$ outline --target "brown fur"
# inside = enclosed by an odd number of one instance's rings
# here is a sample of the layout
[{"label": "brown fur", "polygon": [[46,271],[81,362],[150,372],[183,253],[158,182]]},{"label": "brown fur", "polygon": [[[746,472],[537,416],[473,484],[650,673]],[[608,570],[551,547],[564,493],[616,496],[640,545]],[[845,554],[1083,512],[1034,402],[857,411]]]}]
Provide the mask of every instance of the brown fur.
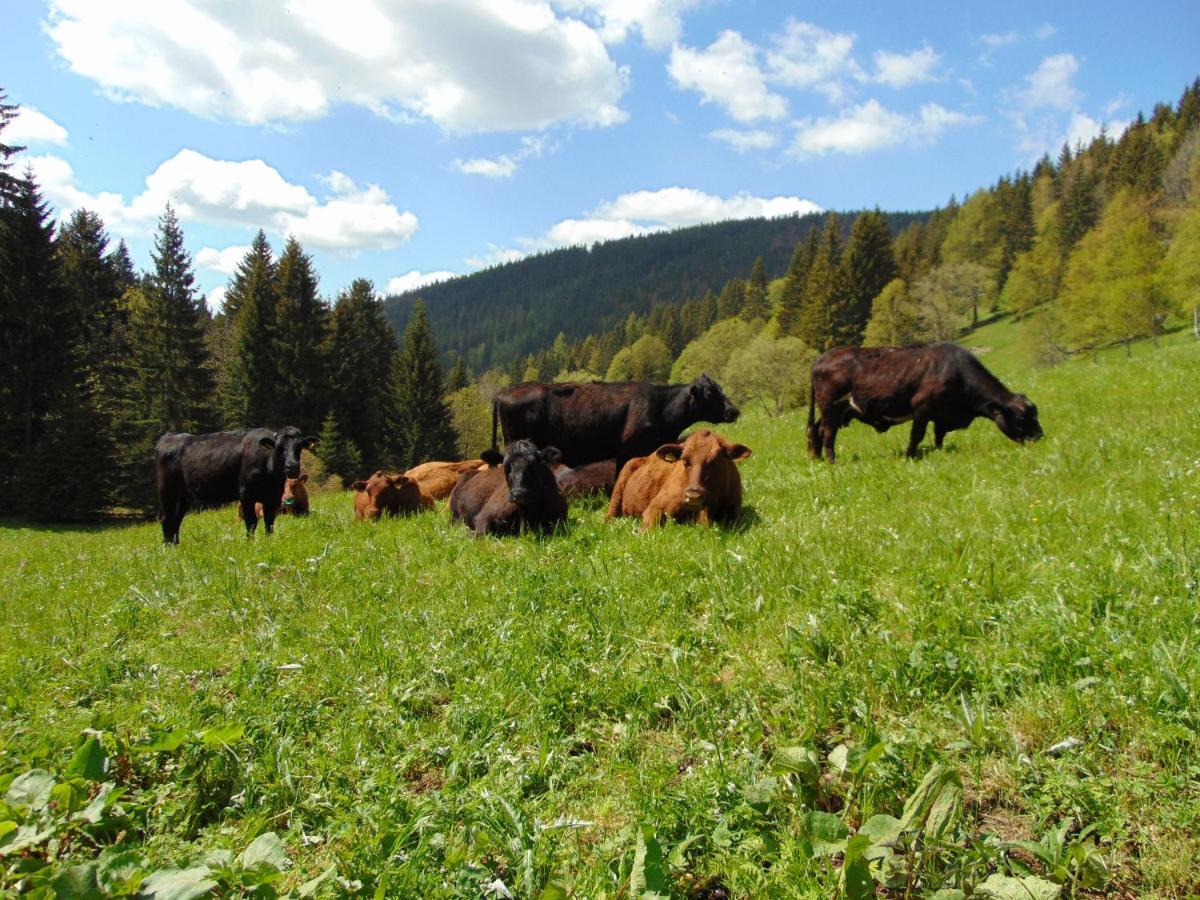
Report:
[{"label": "brown fur", "polygon": [[517,534],[525,530],[549,532],[567,521],[567,503],[551,469],[559,457],[557,449],[549,447],[540,450],[529,441],[520,440],[510,444],[502,458],[494,451],[485,451],[484,460],[490,464],[463,474],[450,495],[449,503],[452,519],[462,521],[478,538],[488,534]]},{"label": "brown fur", "polygon": [[408,470],[403,474],[416,482],[422,494],[436,501],[448,497],[463,473],[487,466],[478,459],[459,462],[426,462]]},{"label": "brown fur", "polygon": [[604,460],[600,462],[586,464],[572,468],[564,465],[555,466],[555,476],[560,488],[568,500],[599,494],[607,496],[611,494],[616,480],[616,469],[615,460]]},{"label": "brown fur", "polygon": [[666,516],[680,523],[692,521],[707,525],[713,522],[730,523],[736,520],[741,510],[741,478],[735,462],[749,457],[752,451],[744,445],[731,443],[722,436],[706,428],[688,436],[683,443],[665,444],[649,456],[632,459],[623,467],[614,488],[608,512],[610,518],[622,516],[642,517],[644,530],[654,527]]},{"label": "brown fur", "polygon": [[[309,514],[310,510],[309,496],[305,485],[308,480],[308,474],[303,474],[296,478],[286,478],[280,505],[277,511],[277,515],[291,515],[305,516]],[[256,515],[259,519],[263,518],[263,506],[262,502],[255,502],[255,509]],[[238,514],[241,519],[241,506],[239,502],[238,507]]]},{"label": "brown fur", "polygon": [[368,480],[353,482],[355,518],[377,520],[384,514],[391,516],[411,514],[434,505],[433,501],[421,492],[414,481],[403,475],[387,475],[381,471],[376,471]]}]

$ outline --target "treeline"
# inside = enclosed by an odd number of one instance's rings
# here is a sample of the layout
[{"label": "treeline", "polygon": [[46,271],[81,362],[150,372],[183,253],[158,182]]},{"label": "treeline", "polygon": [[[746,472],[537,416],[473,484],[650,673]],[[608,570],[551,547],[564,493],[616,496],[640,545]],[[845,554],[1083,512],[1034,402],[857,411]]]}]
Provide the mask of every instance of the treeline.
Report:
[{"label": "treeline", "polygon": [[[357,279],[330,304],[320,297],[312,260],[292,238],[277,259],[261,230],[228,286],[222,309],[212,316],[198,293],[181,226],[169,205],[159,221],[149,272],[136,273],[123,240],[113,247],[100,217],[80,209],[58,228],[31,172],[13,175],[11,157],[22,148],[0,144],[0,410],[0,513],[81,522],[115,510],[143,513],[155,507],[152,447],[161,433],[291,424],[321,436],[318,452],[326,472],[348,481],[379,466],[396,469],[455,453],[455,437],[444,398],[443,376],[427,318],[418,303],[400,342],[384,314],[382,301],[368,280]],[[0,135],[17,110],[0,96]]]},{"label": "treeline", "polygon": [[[589,248],[575,247],[549,251],[386,300],[388,318],[402,331],[416,296],[424,299],[447,366],[461,358],[472,372],[508,365],[550,345],[560,331],[572,341],[622,325],[631,312],[644,317],[658,304],[680,304],[686,298],[718,292],[731,277],[747,273],[756,257],[762,256],[767,272],[778,276],[786,269],[795,245],[824,224],[824,214],[724,222],[605,242]],[[926,217],[927,213],[887,213],[893,232]]]}]

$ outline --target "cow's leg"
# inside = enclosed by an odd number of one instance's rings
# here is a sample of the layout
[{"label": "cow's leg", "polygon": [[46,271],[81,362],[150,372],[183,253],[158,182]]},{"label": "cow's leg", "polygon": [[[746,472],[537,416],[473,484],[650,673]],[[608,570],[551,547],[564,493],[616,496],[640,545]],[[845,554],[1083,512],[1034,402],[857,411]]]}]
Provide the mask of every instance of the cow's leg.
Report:
[{"label": "cow's leg", "polygon": [[170,499],[164,506],[162,524],[164,543],[169,544],[179,544],[179,535],[182,521],[189,507],[186,497]]},{"label": "cow's leg", "polygon": [[658,526],[661,522],[665,511],[662,506],[652,502],[645,510],[642,517],[643,523],[643,531],[648,531]]},{"label": "cow's leg", "polygon": [[273,532],[273,526],[276,515],[276,512],[268,508],[268,504],[264,503],[263,508],[263,521],[267,535],[271,535]]},{"label": "cow's leg", "polygon": [[925,436],[929,419],[921,413],[915,413],[912,422],[912,429],[907,454],[908,458],[916,458],[918,454],[918,448]]},{"label": "cow's leg", "polygon": [[241,502],[241,511],[243,520],[247,530],[247,538],[252,537],[257,527],[258,521],[253,499],[243,496]]},{"label": "cow's leg", "polygon": [[827,461],[831,464],[836,462],[835,445],[836,437],[838,429],[838,423],[834,415],[823,415],[820,424],[821,438],[822,444]]},{"label": "cow's leg", "polygon": [[941,422],[934,422],[934,428],[935,448],[939,450],[943,448],[944,439],[949,429],[945,428]]}]

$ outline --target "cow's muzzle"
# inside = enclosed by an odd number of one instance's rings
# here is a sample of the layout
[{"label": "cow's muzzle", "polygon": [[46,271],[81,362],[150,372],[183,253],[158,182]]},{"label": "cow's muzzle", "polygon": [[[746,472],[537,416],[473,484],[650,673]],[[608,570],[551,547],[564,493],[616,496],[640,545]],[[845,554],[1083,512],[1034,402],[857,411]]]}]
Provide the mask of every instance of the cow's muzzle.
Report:
[{"label": "cow's muzzle", "polygon": [[517,504],[521,504],[529,500],[531,495],[530,491],[526,489],[513,489],[508,492],[508,497],[509,501]]},{"label": "cow's muzzle", "polygon": [[683,500],[685,506],[691,509],[697,508],[703,504],[706,494],[705,488],[690,487],[685,490]]},{"label": "cow's muzzle", "polygon": [[739,418],[740,412],[737,407],[727,403],[724,409],[724,416],[723,421],[726,423],[730,423],[734,422]]},{"label": "cow's muzzle", "polygon": [[285,473],[288,478],[297,478],[300,474],[300,468],[299,464],[288,464],[285,468]]}]

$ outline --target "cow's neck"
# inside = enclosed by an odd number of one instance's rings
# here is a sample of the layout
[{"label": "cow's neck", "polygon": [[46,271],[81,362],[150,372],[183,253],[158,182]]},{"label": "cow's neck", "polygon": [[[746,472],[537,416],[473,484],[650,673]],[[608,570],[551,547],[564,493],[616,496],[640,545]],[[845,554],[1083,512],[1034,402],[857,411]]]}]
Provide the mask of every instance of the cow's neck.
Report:
[{"label": "cow's neck", "polygon": [[664,422],[682,429],[691,423],[691,412],[689,405],[691,385],[682,385],[664,406],[662,416]]}]

